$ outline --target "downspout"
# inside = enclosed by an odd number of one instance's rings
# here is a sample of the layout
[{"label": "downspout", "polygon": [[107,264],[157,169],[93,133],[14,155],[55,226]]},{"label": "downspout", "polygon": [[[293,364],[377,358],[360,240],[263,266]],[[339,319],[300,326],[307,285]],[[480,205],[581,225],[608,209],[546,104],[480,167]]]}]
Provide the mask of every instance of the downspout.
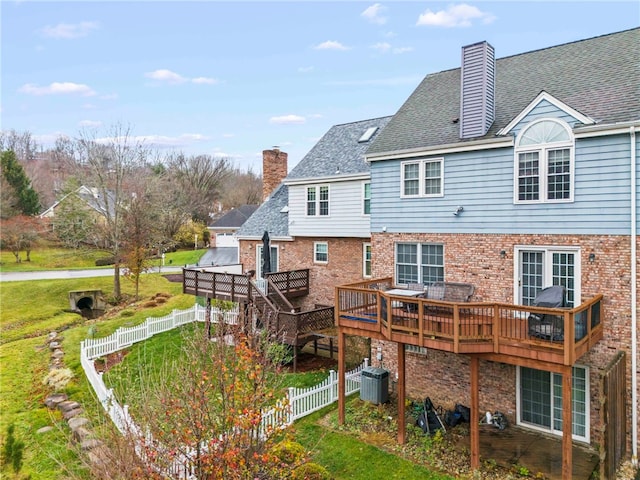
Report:
[{"label": "downspout", "polygon": [[631,245],[631,344],[631,364],[632,384],[631,388],[632,404],[632,463],[634,467],[638,467],[638,392],[637,369],[637,355],[638,357],[637,344],[638,331],[637,322],[637,264],[638,260],[636,247],[637,241],[637,186],[636,171],[637,167],[635,130],[633,125],[630,130],[631,164],[631,227],[630,237]]}]

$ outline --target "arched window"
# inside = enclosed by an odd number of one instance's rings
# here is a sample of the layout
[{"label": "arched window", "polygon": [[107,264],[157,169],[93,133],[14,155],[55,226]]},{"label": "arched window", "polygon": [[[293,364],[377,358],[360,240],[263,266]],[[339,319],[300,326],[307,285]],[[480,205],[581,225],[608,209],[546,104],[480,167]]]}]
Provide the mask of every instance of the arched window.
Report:
[{"label": "arched window", "polygon": [[555,119],[545,119],[533,122],[522,130],[516,139],[515,156],[515,190],[514,195],[515,203],[568,202],[573,201],[574,144],[572,132],[566,123]]}]

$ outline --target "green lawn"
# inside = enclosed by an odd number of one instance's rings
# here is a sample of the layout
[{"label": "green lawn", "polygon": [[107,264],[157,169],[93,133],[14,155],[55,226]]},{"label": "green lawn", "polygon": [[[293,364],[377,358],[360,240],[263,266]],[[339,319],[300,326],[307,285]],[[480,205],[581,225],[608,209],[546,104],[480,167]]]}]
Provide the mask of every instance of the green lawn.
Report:
[{"label": "green lawn", "polygon": [[[73,371],[75,378],[67,387],[66,391],[73,399],[82,403],[91,419],[97,423],[103,422],[101,407],[97,403],[80,367],[79,343],[88,336],[91,327],[99,337],[109,335],[119,327],[139,324],[149,316],[164,316],[174,309],[186,309],[193,305],[194,297],[181,294],[182,283],[171,283],[158,274],[145,275],[141,285],[141,296],[147,300],[156,293],[163,292],[173,295],[166,303],[152,308],[140,308],[141,302],[126,308],[117,315],[105,320],[89,321],[69,311],[68,291],[83,289],[102,289],[107,294],[112,291],[112,277],[65,280],[48,280],[24,282],[7,282],[0,285],[0,440],[4,441],[8,425],[15,424],[15,436],[25,443],[24,464],[19,477],[45,480],[62,478],[68,475],[81,479],[84,474],[75,452],[70,446],[68,428],[58,412],[47,409],[42,402],[50,392],[42,382],[48,370],[50,351],[44,347],[47,334],[53,330],[62,332],[66,366]],[[124,294],[133,294],[133,284],[123,279],[122,285]],[[38,435],[37,430],[45,426],[54,426],[54,430]],[[0,478],[13,478],[7,468],[0,471]]]},{"label": "green lawn", "polygon": [[312,457],[313,461],[322,465],[338,480],[402,479],[407,480],[450,480],[454,477],[430,471],[426,468],[387,452],[375,446],[362,442],[348,434],[332,431],[318,424],[320,417],[336,407],[332,406],[296,422],[293,436],[295,440],[302,444]]},{"label": "green lawn", "polygon": [[[109,253],[86,249],[72,250],[59,248],[39,247],[32,251],[30,255],[31,261],[27,263],[25,251],[20,253],[21,262],[17,263],[15,257],[11,252],[4,250],[0,251],[0,271],[5,272],[32,271],[44,270],[97,268],[95,263],[97,259],[109,257]],[[196,264],[206,250],[200,249],[198,250],[182,250],[165,254],[165,266],[180,266]],[[151,260],[153,266],[161,265],[161,259],[156,258]]]}]

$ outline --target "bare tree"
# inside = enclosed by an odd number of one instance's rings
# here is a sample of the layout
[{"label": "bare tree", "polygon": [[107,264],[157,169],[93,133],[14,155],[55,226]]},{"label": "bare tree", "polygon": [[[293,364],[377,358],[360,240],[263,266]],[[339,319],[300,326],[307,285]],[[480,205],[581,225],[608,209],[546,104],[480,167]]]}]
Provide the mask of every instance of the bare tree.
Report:
[{"label": "bare tree", "polygon": [[131,193],[131,197],[124,213],[124,229],[123,252],[124,265],[126,269],[126,276],[135,283],[135,298],[138,299],[141,275],[151,269],[150,258],[153,254],[158,244],[162,243],[162,230],[158,224],[158,212],[159,183],[157,178],[149,176],[146,181],[137,183]]},{"label": "bare tree", "polygon": [[226,210],[239,207],[243,205],[259,205],[262,201],[262,178],[250,169],[246,172],[238,169],[234,169],[222,186],[221,200]]},{"label": "bare tree", "polygon": [[192,218],[207,223],[215,200],[219,197],[222,185],[229,177],[232,170],[229,158],[217,158],[210,155],[200,155],[187,157],[183,154],[179,154],[170,159],[170,167],[176,180],[181,188],[186,202],[190,207]]},{"label": "bare tree", "polygon": [[100,139],[95,132],[82,131],[75,145],[76,160],[82,167],[79,172],[85,177],[83,182],[96,190],[96,200],[99,204],[104,221],[100,223],[106,248],[110,251],[114,261],[114,287],[113,294],[116,299],[121,297],[120,272],[124,226],[124,213],[130,202],[133,185],[144,180],[140,175],[143,171],[148,154],[147,148],[132,136],[130,127],[116,123],[106,135]]}]

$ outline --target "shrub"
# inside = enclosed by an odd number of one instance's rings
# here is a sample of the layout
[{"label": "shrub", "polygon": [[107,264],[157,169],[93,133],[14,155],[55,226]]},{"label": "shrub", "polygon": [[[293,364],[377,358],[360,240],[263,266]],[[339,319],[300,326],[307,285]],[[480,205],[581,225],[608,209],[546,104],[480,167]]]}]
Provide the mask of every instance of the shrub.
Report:
[{"label": "shrub", "polygon": [[299,466],[293,470],[292,475],[292,480],[331,480],[332,478],[328,471],[320,465],[315,463],[310,462]]},{"label": "shrub", "polygon": [[111,257],[107,257],[96,259],[95,261],[95,265],[98,266],[104,266],[113,265],[115,264],[115,260],[113,256],[109,256]]},{"label": "shrub", "polygon": [[290,465],[299,462],[303,458],[305,451],[302,445],[294,441],[284,440],[273,447],[272,454],[278,458],[282,462]]}]

